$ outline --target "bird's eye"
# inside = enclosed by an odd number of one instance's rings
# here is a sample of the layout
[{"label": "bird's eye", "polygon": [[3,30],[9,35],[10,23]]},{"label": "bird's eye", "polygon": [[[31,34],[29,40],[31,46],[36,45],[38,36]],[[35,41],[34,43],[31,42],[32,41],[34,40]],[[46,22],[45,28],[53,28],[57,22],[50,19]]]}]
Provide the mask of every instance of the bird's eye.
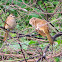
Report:
[{"label": "bird's eye", "polygon": [[9,16],[12,17],[12,15]]},{"label": "bird's eye", "polygon": [[10,17],[14,17],[16,16],[10,15]]}]

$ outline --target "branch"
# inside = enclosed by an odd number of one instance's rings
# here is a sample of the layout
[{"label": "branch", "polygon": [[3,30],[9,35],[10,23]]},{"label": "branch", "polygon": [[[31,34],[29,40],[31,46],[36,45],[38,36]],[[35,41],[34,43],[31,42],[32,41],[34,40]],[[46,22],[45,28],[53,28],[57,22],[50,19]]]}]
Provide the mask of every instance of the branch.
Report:
[{"label": "branch", "polygon": [[[39,62],[40,60],[43,61],[43,59],[46,59],[46,51],[47,53],[49,46],[50,48],[50,44],[48,44],[45,49],[43,53],[43,56],[36,61]],[[62,36],[62,32],[58,32],[60,33],[56,34],[52,37],[55,42],[55,40],[56,38],[60,36]],[[48,58],[56,57],[57,56],[61,54],[62,54],[62,53],[56,55],[54,56],[49,56]]]},{"label": "branch", "polygon": [[18,43],[21,49],[21,51],[23,55],[25,62],[27,62],[26,58],[25,60],[25,55],[23,51],[22,46],[20,43]]},{"label": "branch", "polygon": [[52,37],[54,41],[57,37],[62,36],[62,32],[58,32],[58,34],[56,34]]}]

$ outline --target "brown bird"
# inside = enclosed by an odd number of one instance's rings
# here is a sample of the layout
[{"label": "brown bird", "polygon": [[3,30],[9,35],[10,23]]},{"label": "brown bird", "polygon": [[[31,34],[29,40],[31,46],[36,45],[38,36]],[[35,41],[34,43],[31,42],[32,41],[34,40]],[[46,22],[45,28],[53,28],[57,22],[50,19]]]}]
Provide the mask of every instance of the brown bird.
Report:
[{"label": "brown bird", "polygon": [[13,29],[15,28],[16,24],[15,16],[12,14],[10,14],[7,18],[4,25],[4,28],[7,29],[5,32],[4,40],[2,41],[6,41],[8,36],[8,30]]},{"label": "brown bird", "polygon": [[35,26],[36,31],[41,35],[43,36],[47,36],[48,39],[50,44],[53,45],[53,40],[49,32],[49,27],[47,23],[47,21],[43,20],[42,20],[38,18],[33,17],[33,18],[30,19],[29,24],[31,24],[34,28]]}]

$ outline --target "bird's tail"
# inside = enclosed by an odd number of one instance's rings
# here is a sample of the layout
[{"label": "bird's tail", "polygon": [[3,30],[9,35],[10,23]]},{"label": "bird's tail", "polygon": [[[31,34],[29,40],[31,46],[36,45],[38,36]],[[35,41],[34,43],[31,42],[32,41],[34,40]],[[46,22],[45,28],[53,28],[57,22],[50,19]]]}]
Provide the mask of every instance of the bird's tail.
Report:
[{"label": "bird's tail", "polygon": [[3,41],[6,41],[8,36],[8,31],[6,30]]},{"label": "bird's tail", "polygon": [[50,34],[49,33],[47,34],[46,35],[48,39],[50,44],[53,45],[53,40]]}]

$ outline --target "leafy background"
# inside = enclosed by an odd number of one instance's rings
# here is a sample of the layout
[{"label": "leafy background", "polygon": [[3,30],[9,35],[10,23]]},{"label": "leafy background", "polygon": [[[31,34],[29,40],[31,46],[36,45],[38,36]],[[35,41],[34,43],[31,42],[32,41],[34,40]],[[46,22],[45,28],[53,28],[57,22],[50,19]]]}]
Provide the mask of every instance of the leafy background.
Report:
[{"label": "leafy background", "polygon": [[[26,34],[24,35],[28,34],[32,35],[30,34],[37,34],[37,32],[32,32],[36,29],[30,27],[33,27],[29,24],[29,20],[33,17],[34,17],[47,20],[48,17],[48,19],[48,21],[52,23],[59,32],[62,31],[62,19],[58,20],[57,20],[56,19],[60,18],[62,17],[62,13],[59,12],[62,12],[62,5],[61,7],[62,2],[59,1],[61,0],[57,1],[59,0],[42,0],[44,1],[40,0],[36,3],[38,4],[34,3],[37,1],[35,0],[0,0],[0,18],[1,16],[0,21],[0,26],[4,27],[4,22],[9,14],[13,13],[15,15],[16,19],[17,25],[15,29],[13,31],[17,32],[21,34]],[[37,55],[38,53],[36,50],[38,48],[42,48],[43,51],[45,48],[49,43],[50,42],[45,42],[48,40],[39,40],[38,42],[38,39],[29,37],[21,37],[23,38],[19,38],[19,42],[21,43],[22,47],[23,51],[24,50],[26,57],[27,58],[29,56]],[[9,37],[8,38],[7,43],[5,43],[1,40],[0,41],[0,49],[2,49],[0,52],[1,53],[5,52],[3,53],[7,54],[22,54],[22,52],[20,50],[20,46],[19,46],[17,38],[13,38],[16,36],[17,36],[17,34],[11,33],[9,33]],[[59,36],[56,40],[54,45],[53,46],[54,47],[53,50],[53,54],[57,53],[57,54],[61,52],[62,50],[62,35],[60,38]],[[3,60],[7,60],[11,62],[12,61],[16,61],[24,59],[19,57],[17,58],[18,57],[13,57],[9,56],[9,57],[4,55],[0,55],[0,62],[4,61],[2,60],[5,59]],[[50,61],[54,59],[54,60],[55,62],[59,62],[62,61],[61,58],[62,58],[61,55],[57,57],[54,57],[53,59],[51,58],[48,60]],[[50,34],[53,36],[58,32],[55,30],[50,26],[51,30],[50,28]],[[1,36],[0,40],[1,39],[3,39],[5,31],[2,29],[0,29],[0,38]],[[51,45],[47,53],[47,56],[51,54],[51,49],[52,47]],[[28,51],[30,52],[34,52],[33,55],[29,55],[27,57],[27,53]],[[52,16],[52,12],[53,14],[55,11],[57,12],[57,13]],[[40,37],[45,38],[41,36],[42,35],[37,35],[37,37]],[[39,5],[41,8],[42,9],[39,9]],[[10,35],[12,38],[13,39],[10,39]],[[51,13],[47,15],[46,13]],[[54,21],[55,19],[56,21],[52,22],[53,21],[53,19]],[[4,58],[2,59],[2,58],[2,57],[4,56]],[[56,11],[55,8],[56,9],[58,10]],[[58,7],[58,9],[56,8],[57,7]],[[49,19],[50,18],[51,16],[51,19]],[[33,50],[34,48],[35,50]],[[7,45],[8,44],[10,45]]]}]

